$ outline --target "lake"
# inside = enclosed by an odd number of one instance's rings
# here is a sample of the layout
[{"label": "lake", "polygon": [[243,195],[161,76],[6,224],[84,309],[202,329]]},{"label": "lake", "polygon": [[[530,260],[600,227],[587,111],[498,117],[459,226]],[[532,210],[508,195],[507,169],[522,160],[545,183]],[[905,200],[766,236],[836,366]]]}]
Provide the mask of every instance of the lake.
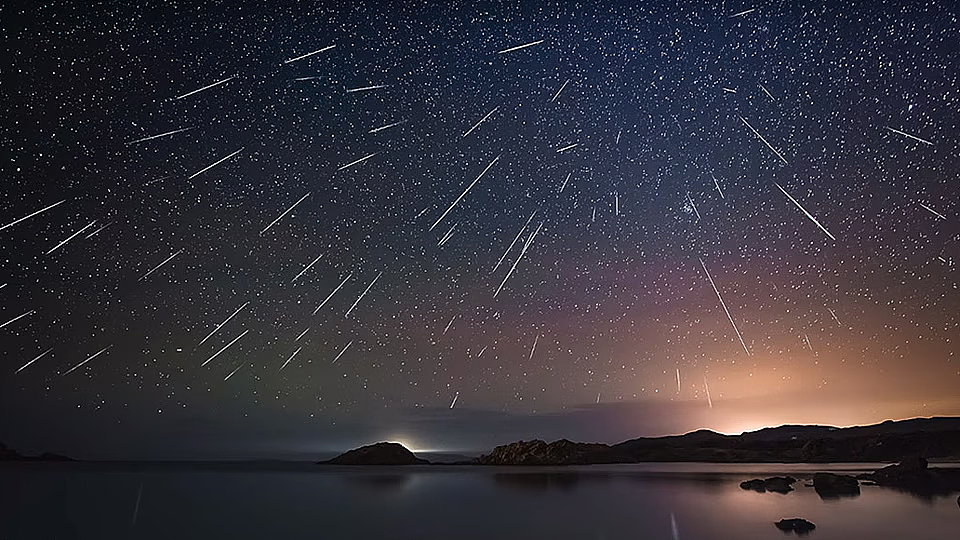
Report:
[{"label": "lake", "polygon": [[751,464],[643,464],[538,468],[436,466],[343,468],[281,463],[200,465],[178,464],[0,463],[0,540],[29,539],[211,539],[215,538],[410,539],[453,538],[459,539],[568,538],[579,540],[633,538],[698,540],[703,539],[782,539],[785,535],[772,524],[782,518],[802,517],[817,524],[809,539],[939,540],[960,538],[960,511],[956,496],[923,498],[875,486],[863,486],[861,497],[824,500],[801,482],[791,494],[757,493],[738,488],[741,480],[787,473],[800,478],[821,471],[849,473],[875,470],[880,464],[804,465]]}]

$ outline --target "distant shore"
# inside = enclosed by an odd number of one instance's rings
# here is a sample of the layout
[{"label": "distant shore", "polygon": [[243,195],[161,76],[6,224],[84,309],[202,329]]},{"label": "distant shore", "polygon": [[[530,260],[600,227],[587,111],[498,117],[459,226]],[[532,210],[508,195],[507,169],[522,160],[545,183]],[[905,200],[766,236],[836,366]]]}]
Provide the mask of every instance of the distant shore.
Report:
[{"label": "distant shore", "polygon": [[[396,443],[379,443],[355,449],[319,463],[351,465],[466,465],[543,466],[633,463],[802,463],[815,464],[840,463],[893,463],[909,457],[922,457],[934,463],[960,463],[960,417],[938,417],[885,422],[873,425],[844,428],[825,426],[799,426],[787,425],[734,435],[723,435],[706,429],[675,436],[631,439],[614,445],[576,442],[563,439],[548,443],[541,440],[520,441],[495,447],[491,452],[475,458],[447,453],[417,454]],[[0,443],[0,462],[60,462],[165,464],[192,465],[238,464],[283,467],[293,463],[317,463],[304,461],[269,459],[229,460],[77,460],[67,456],[47,453],[36,456],[24,456]]]}]

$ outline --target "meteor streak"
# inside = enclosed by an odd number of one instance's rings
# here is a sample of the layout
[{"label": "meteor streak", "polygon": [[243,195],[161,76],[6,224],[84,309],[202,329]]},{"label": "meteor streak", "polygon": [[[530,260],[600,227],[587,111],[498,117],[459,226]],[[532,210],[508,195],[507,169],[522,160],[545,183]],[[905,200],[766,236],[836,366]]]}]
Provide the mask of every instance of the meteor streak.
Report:
[{"label": "meteor streak", "polygon": [[189,96],[206,90],[227,82],[238,77],[235,75],[233,76],[203,87],[192,91],[174,98],[176,101]]},{"label": "meteor streak", "polygon": [[138,281],[141,281],[146,278],[171,260],[178,255],[184,250],[182,248],[170,256],[158,265],[154,267],[146,273],[139,278]]},{"label": "meteor streak", "polygon": [[249,300],[242,305],[226,319],[221,323],[216,326],[208,335],[199,342],[198,346],[201,345],[211,337],[225,325],[235,316],[249,304]]},{"label": "meteor streak", "polygon": [[502,154],[495,157],[480,174],[446,210],[429,229],[431,232],[459,202],[499,159]]},{"label": "meteor streak", "polygon": [[345,318],[350,316],[349,315],[373,286],[380,277],[382,276],[383,272],[380,272],[361,294],[358,298],[350,308],[345,314]]},{"label": "meteor streak", "polygon": [[218,351],[201,364],[201,368],[206,365],[215,358],[239,340],[250,331],[247,329]]},{"label": "meteor streak", "polygon": [[2,226],[0,226],[0,230],[3,230],[14,225],[41,213],[53,208],[66,201],[67,200],[62,200],[58,202],[39,210],[18,219],[12,222]]},{"label": "meteor streak", "polygon": [[227,160],[238,154],[244,150],[244,148],[241,148],[236,151],[226,156],[196,172],[189,176],[188,179],[192,179],[197,176],[201,174]]},{"label": "meteor streak", "polygon": [[88,357],[83,361],[78,364],[63,374],[62,376],[65,376],[82,366],[94,358],[98,356],[113,346],[110,345]]},{"label": "meteor streak", "polygon": [[309,57],[326,51],[332,49],[336,47],[336,45],[330,45],[309,53],[304,54],[284,61],[283,63],[287,64]]},{"label": "meteor streak", "polygon": [[310,195],[310,192],[308,192],[295,203],[287,209],[279,216],[259,233],[261,236],[284,217],[288,213]]},{"label": "meteor streak", "polygon": [[352,272],[334,289],[318,307],[314,310],[313,315],[315,315],[345,284],[352,276]]},{"label": "meteor streak", "polygon": [[705,264],[703,260],[699,259],[704,271],[724,310],[740,342],[749,357],[750,353],[728,309]]},{"label": "meteor streak", "polygon": [[836,241],[836,238],[811,214],[797,201],[778,184],[775,181],[774,183],[790,200],[792,202],[815,224],[833,240]]},{"label": "meteor streak", "polygon": [[545,40],[541,39],[536,41],[521,45],[502,50],[496,54],[502,54],[522,49],[529,47],[534,46],[543,42]]}]

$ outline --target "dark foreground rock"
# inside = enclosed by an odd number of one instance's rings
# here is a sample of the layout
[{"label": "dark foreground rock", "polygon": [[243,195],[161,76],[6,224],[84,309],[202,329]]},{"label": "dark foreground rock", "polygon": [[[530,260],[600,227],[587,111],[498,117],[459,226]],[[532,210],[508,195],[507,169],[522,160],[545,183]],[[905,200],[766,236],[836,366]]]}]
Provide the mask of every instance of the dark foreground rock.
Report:
[{"label": "dark foreground rock", "polygon": [[765,479],[754,479],[746,481],[740,483],[740,488],[755,491],[762,493],[767,491],[785,494],[793,490],[792,484],[798,481],[795,478],[787,476],[788,477],[772,477]]},{"label": "dark foreground rock", "polygon": [[926,474],[928,469],[928,463],[926,459],[922,457],[910,457],[896,464],[887,466],[877,471],[872,474],[873,479],[879,483],[893,483],[909,481],[918,477]]},{"label": "dark foreground rock", "polygon": [[399,443],[381,442],[351,450],[321,464],[350,465],[406,465],[429,464],[427,460],[417,458],[414,454]]},{"label": "dark foreground rock", "polygon": [[878,485],[897,489],[920,495],[945,495],[960,490],[960,469],[954,468],[929,468],[926,459],[919,457],[913,457],[883,468],[872,473],[859,475],[857,478],[874,482]]},{"label": "dark foreground rock", "polygon": [[808,533],[816,528],[815,524],[804,519],[800,518],[795,518],[791,519],[782,519],[774,525],[782,531],[789,532],[793,531],[800,535],[808,534]]},{"label": "dark foreground rock", "polygon": [[823,499],[831,499],[843,497],[853,497],[861,495],[858,478],[852,476],[829,473],[815,473],[813,480],[813,486],[819,496]]}]

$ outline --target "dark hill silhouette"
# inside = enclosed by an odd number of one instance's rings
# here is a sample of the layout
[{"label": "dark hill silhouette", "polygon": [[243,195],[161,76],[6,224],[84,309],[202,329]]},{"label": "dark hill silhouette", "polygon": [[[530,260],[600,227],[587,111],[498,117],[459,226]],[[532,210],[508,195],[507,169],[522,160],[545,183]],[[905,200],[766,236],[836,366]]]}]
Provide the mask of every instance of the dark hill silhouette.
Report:
[{"label": "dark hill silhouette", "polygon": [[700,430],[677,436],[632,439],[613,445],[574,442],[562,440],[551,443],[537,440],[519,442],[496,447],[492,452],[477,459],[475,463],[489,465],[552,465],[649,462],[798,462],[815,463],[838,462],[876,462],[897,461],[910,456],[949,459],[960,459],[960,416],[884,422],[876,425],[841,428],[822,426],[788,425],[735,435],[725,435],[706,430]]},{"label": "dark hill silhouette", "polygon": [[0,443],[0,461],[74,461],[72,458],[54,453],[43,453],[37,456],[27,456],[20,454],[14,450],[7,447],[2,443]]},{"label": "dark hill silhouette", "polygon": [[406,465],[429,464],[429,461],[418,458],[410,451],[399,443],[381,442],[348,451],[330,460],[318,463],[324,464],[347,465]]}]

